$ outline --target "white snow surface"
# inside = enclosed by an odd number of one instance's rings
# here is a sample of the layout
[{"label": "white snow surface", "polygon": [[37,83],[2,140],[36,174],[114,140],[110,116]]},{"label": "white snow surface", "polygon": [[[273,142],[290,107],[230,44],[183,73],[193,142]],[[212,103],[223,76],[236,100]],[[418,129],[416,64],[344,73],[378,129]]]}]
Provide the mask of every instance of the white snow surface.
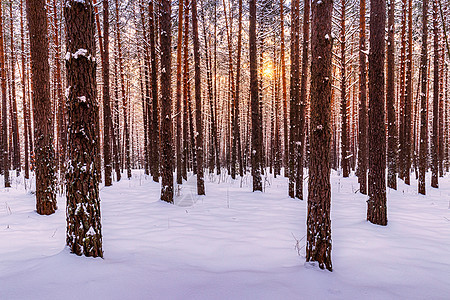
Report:
[{"label": "white snow surface", "polygon": [[[23,178],[13,178],[12,189],[0,188],[0,299],[278,299],[450,299],[450,177],[440,178],[440,189],[427,188],[427,196],[417,195],[417,181],[408,186],[399,181],[398,191],[388,190],[388,226],[382,227],[366,222],[366,197],[357,192],[357,177],[340,178],[336,173],[332,173],[332,204],[333,272],[324,271],[304,262],[307,202],[287,198],[287,178],[265,179],[265,192],[252,193],[250,176],[233,181],[229,177],[205,176],[206,196],[196,196],[196,179],[194,175],[177,190],[176,206],[159,201],[160,186],[140,171],[134,171],[132,180],[125,179],[107,188],[101,187],[104,259],[80,257],[70,253],[65,246],[65,197],[58,197],[58,212],[49,216],[40,216],[35,211],[35,196],[23,186]],[[300,256],[295,246],[299,239]]]}]

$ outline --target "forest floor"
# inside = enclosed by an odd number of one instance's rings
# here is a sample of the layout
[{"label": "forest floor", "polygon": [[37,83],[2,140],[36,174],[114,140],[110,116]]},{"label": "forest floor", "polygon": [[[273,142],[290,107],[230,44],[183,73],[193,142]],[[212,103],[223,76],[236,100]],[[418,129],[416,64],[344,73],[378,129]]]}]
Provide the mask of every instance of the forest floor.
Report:
[{"label": "forest floor", "polygon": [[305,264],[305,246],[307,202],[287,198],[287,178],[265,179],[265,192],[252,193],[250,176],[233,181],[228,177],[206,176],[206,196],[196,196],[196,177],[192,177],[177,191],[176,206],[159,201],[159,184],[153,182],[140,171],[134,171],[132,180],[123,180],[108,188],[101,187],[104,259],[79,257],[70,253],[65,246],[65,197],[58,197],[58,211],[52,216],[40,216],[35,211],[34,194],[24,187],[23,178],[14,178],[11,189],[0,188],[0,299],[266,299],[450,299],[450,177],[440,178],[440,189],[427,188],[427,196],[417,195],[417,182],[413,179],[410,187],[399,180],[398,191],[388,190],[388,226],[382,227],[366,222],[366,196],[359,194],[356,176],[344,179],[332,173],[332,204],[333,272],[324,271],[311,264]]}]

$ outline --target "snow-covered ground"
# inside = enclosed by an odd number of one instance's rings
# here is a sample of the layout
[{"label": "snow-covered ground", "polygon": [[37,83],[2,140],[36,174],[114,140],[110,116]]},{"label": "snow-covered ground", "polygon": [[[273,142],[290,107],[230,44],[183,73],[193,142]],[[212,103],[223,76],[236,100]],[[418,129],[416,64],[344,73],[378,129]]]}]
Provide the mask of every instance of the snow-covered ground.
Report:
[{"label": "snow-covered ground", "polygon": [[332,202],[333,272],[324,271],[304,263],[306,224],[306,201],[293,200],[286,196],[287,178],[266,179],[264,193],[252,193],[250,176],[234,181],[224,177],[206,177],[206,197],[197,197],[195,178],[191,178],[178,192],[175,206],[159,201],[159,184],[154,183],[139,171],[134,171],[132,180],[123,180],[112,187],[101,189],[104,259],[79,257],[69,253],[65,246],[65,197],[58,198],[59,211],[52,216],[40,216],[35,211],[34,195],[25,189],[21,179],[14,179],[12,189],[0,188],[0,299],[293,299],[450,299],[450,176],[441,180],[439,189],[427,188],[428,196],[418,196],[416,181],[409,187],[400,182],[398,191],[388,190],[388,227],[379,227],[366,222],[366,197],[357,192],[358,185],[355,176],[345,179],[332,175]]}]

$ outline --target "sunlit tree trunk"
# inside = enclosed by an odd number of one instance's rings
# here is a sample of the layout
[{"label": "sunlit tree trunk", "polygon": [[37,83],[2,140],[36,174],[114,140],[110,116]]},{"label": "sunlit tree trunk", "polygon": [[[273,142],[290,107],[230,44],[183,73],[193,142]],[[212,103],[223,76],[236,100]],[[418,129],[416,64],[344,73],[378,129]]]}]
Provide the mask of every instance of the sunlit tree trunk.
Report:
[{"label": "sunlit tree trunk", "polygon": [[124,127],[125,149],[125,163],[127,171],[127,178],[130,179],[131,177],[130,142],[130,136],[128,120],[128,110],[127,95],[125,91],[125,80],[123,66],[122,45],[119,22],[119,5],[118,0],[116,0],[115,4],[116,18],[116,33],[118,57],[119,68],[119,72],[121,88],[121,92],[123,112]]},{"label": "sunlit tree trunk", "polygon": [[20,171],[21,167],[20,146],[19,133],[18,118],[17,103],[16,99],[15,72],[15,61],[14,34],[14,29],[13,3],[11,0],[10,5],[10,46],[11,54],[10,58],[11,76],[11,83],[10,87],[11,99],[11,121],[12,133],[13,155],[13,169],[15,169],[18,175]]},{"label": "sunlit tree trunk", "polygon": [[[4,184],[5,187],[10,187],[9,168],[10,170],[10,159],[8,147],[8,137],[7,108],[7,86],[5,54],[4,46],[3,23],[3,15],[1,5],[0,6],[0,67],[2,99],[2,152],[3,161],[2,168],[3,166]],[[47,49],[47,56],[48,54],[48,45],[46,45]],[[29,15],[29,13],[26,14]]]},{"label": "sunlit tree trunk", "polygon": [[341,165],[343,173],[343,177],[348,177],[350,172],[349,157],[349,124],[347,110],[348,105],[347,96],[346,57],[346,0],[341,0],[341,19],[340,28],[341,30],[340,35],[341,57],[341,67],[340,71],[341,79],[341,84],[340,88],[341,96],[341,160]]},{"label": "sunlit tree trunk", "polygon": [[30,164],[29,163],[29,137],[31,134],[28,129],[29,117],[28,111],[27,94],[26,88],[27,82],[26,59],[25,49],[24,20],[24,11],[23,0],[20,0],[20,20],[21,42],[21,55],[22,77],[22,85],[23,109],[24,131],[24,153],[25,173],[24,175],[26,179],[29,179]]}]

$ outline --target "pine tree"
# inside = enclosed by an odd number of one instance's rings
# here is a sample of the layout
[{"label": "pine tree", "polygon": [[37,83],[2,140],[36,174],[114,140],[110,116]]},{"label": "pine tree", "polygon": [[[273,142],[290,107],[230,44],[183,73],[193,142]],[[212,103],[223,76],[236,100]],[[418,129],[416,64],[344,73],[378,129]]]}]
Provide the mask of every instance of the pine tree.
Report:
[{"label": "pine tree", "polygon": [[388,0],[388,34],[387,57],[387,90],[386,99],[388,123],[388,135],[387,154],[388,176],[387,183],[389,188],[397,189],[397,182],[396,178],[397,166],[397,133],[395,105],[395,4],[394,0]]},{"label": "pine tree", "polygon": [[161,171],[162,175],[161,196],[161,200],[171,203],[173,203],[173,197],[174,193],[173,186],[173,152],[172,129],[172,113],[171,84],[171,4],[170,0],[162,0],[161,3],[160,17],[161,27],[160,37],[161,47],[161,94],[161,142],[162,158]]},{"label": "pine tree", "polygon": [[332,58],[332,48],[333,42],[331,34],[333,0],[312,0],[311,48],[312,57],[311,66],[311,106],[310,129],[310,163],[308,195],[306,262],[318,262],[320,268],[332,271],[331,250],[332,246],[331,239],[331,223],[330,214],[331,198],[330,165],[331,126],[330,121],[331,110]]},{"label": "pine tree", "polygon": [[96,51],[95,38],[94,11],[91,0],[82,1],[68,0],[64,8],[67,32],[67,49],[66,62],[68,90],[68,102],[69,140],[68,155],[69,163],[67,177],[67,229],[66,242],[72,253],[79,255],[98,257],[103,257],[99,191],[100,174],[95,164],[95,160],[99,153],[98,143],[99,139],[94,125],[99,116],[99,106],[97,101],[96,80],[96,63],[94,58]]},{"label": "pine tree", "polygon": [[367,61],[365,52],[366,50],[366,0],[360,0],[360,5],[359,42],[359,108],[359,121],[358,144],[358,180],[360,187],[359,191],[363,194],[367,194],[367,117],[367,74],[366,67]]},{"label": "pine tree", "polygon": [[105,186],[112,186],[112,172],[111,149],[111,138],[113,126],[112,125],[112,119],[110,103],[109,72],[109,0],[103,0],[103,51],[101,54],[103,58],[102,61],[103,90],[103,113],[104,127],[103,131],[104,135],[103,146],[104,163],[105,173]]},{"label": "pine tree", "polygon": [[433,0],[433,30],[434,40],[433,46],[434,54],[433,61],[434,65],[433,70],[433,109],[432,124],[431,153],[431,169],[432,173],[431,180],[431,186],[438,189],[439,167],[439,94],[440,88],[439,83],[439,72],[440,68],[439,63],[439,36],[438,17],[438,13],[437,0]]},{"label": "pine tree", "polygon": [[386,190],[385,174],[386,166],[386,146],[385,123],[385,72],[384,68],[385,64],[385,44],[386,4],[385,0],[371,0],[370,5],[370,37],[371,45],[369,53],[369,148],[369,167],[368,184],[369,196],[367,212],[367,220],[378,225],[387,225]]},{"label": "pine tree", "polygon": [[[8,127],[7,118],[8,120],[7,111],[7,87],[6,68],[4,44],[3,25],[3,17],[2,8],[0,4],[0,65],[1,83],[2,109],[1,113],[2,119],[2,123],[1,127],[2,131],[2,154],[3,164],[2,164],[4,179],[4,187],[10,187],[10,177],[9,173],[10,165],[10,160],[8,148]],[[48,44],[47,47],[48,50]]]},{"label": "pine tree", "polygon": [[[33,90],[32,95],[34,123],[34,129],[36,164],[36,207],[38,213],[48,215],[54,213],[56,209],[55,168],[53,142],[53,127],[51,121],[50,78],[48,58],[49,54],[48,47],[47,24],[47,16],[44,0],[27,0],[27,16],[30,33],[31,67],[31,77]],[[3,42],[0,40],[0,49],[2,49]],[[6,85],[5,90],[2,95],[6,95]]]},{"label": "pine tree", "polygon": [[196,124],[196,143],[197,165],[197,195],[204,195],[205,191],[203,173],[203,137],[202,114],[201,84],[200,63],[199,43],[198,30],[197,7],[197,0],[192,0],[191,4],[192,6],[192,24],[193,36],[194,58],[194,71],[195,75],[194,86],[195,90]]},{"label": "pine tree", "polygon": [[303,34],[302,57],[302,61],[300,77],[301,77],[300,88],[300,92],[298,129],[299,136],[298,137],[300,144],[298,150],[297,172],[296,181],[296,197],[303,200],[303,167],[306,137],[305,136],[306,118],[307,96],[308,63],[309,55],[310,18],[310,10],[311,0],[304,0],[303,18]]},{"label": "pine tree", "polygon": [[419,167],[418,190],[419,194],[426,195],[425,182],[425,175],[427,168],[428,129],[427,118],[427,99],[428,57],[427,53],[428,33],[428,0],[423,0],[422,13],[422,37],[421,60],[420,64],[421,90],[420,130],[419,159]]},{"label": "pine tree", "polygon": [[253,183],[253,191],[262,191],[261,166],[262,144],[263,141],[260,139],[261,133],[261,123],[259,101],[259,91],[258,76],[257,55],[256,32],[256,0],[250,0],[249,5],[250,20],[249,25],[249,36],[250,58],[250,85],[251,107],[251,125],[252,129],[251,142],[252,173]]}]

